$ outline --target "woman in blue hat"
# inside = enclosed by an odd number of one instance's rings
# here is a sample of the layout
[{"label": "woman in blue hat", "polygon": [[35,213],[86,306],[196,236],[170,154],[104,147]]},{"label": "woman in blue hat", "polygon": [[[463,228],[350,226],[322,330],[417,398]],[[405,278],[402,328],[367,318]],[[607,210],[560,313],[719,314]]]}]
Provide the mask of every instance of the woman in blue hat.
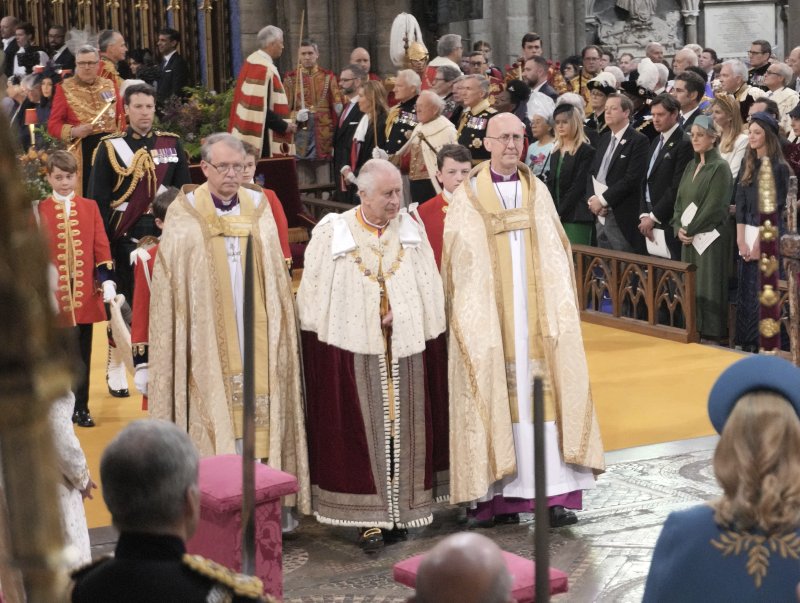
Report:
[{"label": "woman in blue hat", "polygon": [[713,459],[714,471],[723,494],[709,503],[670,514],[657,541],[645,590],[644,603],[670,602],[793,601],[800,578],[800,417],[800,370],[789,362],[773,356],[752,356],[734,364],[721,374],[710,393],[708,405],[709,417],[714,427],[721,435]]}]

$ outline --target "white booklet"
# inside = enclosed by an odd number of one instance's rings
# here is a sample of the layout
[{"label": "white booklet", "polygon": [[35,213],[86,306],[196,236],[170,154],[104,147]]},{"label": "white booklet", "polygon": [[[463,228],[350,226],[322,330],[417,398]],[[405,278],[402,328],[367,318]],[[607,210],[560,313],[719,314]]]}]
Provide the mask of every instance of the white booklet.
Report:
[{"label": "white booklet", "polygon": [[712,230],[712,231],[695,234],[692,241],[693,246],[701,256],[704,252],[720,235],[717,229]]},{"label": "white booklet", "polygon": [[752,253],[753,246],[759,238],[760,231],[760,227],[751,225],[745,225],[744,236],[746,244]]},{"label": "white booklet", "polygon": [[698,210],[697,205],[692,201],[685,209],[681,216],[681,223],[684,229],[690,225]]},{"label": "white booklet", "polygon": [[652,232],[654,239],[652,242],[649,238],[645,238],[646,242],[647,250],[649,254],[668,259],[671,259],[670,251],[666,243],[665,234],[665,230],[658,228],[653,228]]},{"label": "white booklet", "polygon": [[[608,190],[608,186],[601,183],[593,176],[592,179],[594,194],[600,197]],[[601,225],[605,225],[606,218],[603,216],[598,215],[597,218]]]}]

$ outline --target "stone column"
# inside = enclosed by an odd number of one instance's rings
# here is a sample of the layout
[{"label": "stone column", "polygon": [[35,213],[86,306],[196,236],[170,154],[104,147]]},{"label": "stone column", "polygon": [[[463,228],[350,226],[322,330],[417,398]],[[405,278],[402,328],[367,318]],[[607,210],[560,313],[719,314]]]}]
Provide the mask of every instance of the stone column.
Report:
[{"label": "stone column", "polygon": [[586,0],[548,0],[544,2],[533,0],[528,0],[529,13],[532,17],[531,28],[542,36],[544,53],[547,58],[558,61],[570,55],[577,54],[587,44],[585,27],[586,9]]},{"label": "stone column", "polygon": [[684,20],[685,34],[685,44],[697,43],[697,19],[699,15],[699,8],[700,0],[681,0],[681,14]]},{"label": "stone column", "polygon": [[800,45],[800,2],[792,1],[787,3],[786,8],[788,19],[788,35],[786,47],[787,54],[795,47]]}]

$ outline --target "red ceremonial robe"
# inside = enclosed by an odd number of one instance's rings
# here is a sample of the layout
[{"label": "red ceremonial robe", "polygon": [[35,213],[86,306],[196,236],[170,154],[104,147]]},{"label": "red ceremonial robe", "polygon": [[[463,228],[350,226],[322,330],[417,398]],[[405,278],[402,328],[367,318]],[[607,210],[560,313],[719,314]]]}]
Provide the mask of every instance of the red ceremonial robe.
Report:
[{"label": "red ceremonial robe", "polygon": [[417,211],[425,227],[426,233],[436,259],[437,267],[441,268],[441,259],[443,240],[443,230],[448,204],[442,192],[434,197],[423,203],[418,206]]}]

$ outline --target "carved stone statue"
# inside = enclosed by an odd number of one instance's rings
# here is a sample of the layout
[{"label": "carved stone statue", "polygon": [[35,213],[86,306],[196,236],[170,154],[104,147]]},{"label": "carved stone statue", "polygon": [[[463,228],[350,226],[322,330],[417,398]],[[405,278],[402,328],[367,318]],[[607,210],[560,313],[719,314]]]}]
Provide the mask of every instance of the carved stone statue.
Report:
[{"label": "carved stone statue", "polygon": [[645,23],[650,21],[652,16],[656,9],[656,0],[616,0],[616,6],[628,12],[631,19]]}]

